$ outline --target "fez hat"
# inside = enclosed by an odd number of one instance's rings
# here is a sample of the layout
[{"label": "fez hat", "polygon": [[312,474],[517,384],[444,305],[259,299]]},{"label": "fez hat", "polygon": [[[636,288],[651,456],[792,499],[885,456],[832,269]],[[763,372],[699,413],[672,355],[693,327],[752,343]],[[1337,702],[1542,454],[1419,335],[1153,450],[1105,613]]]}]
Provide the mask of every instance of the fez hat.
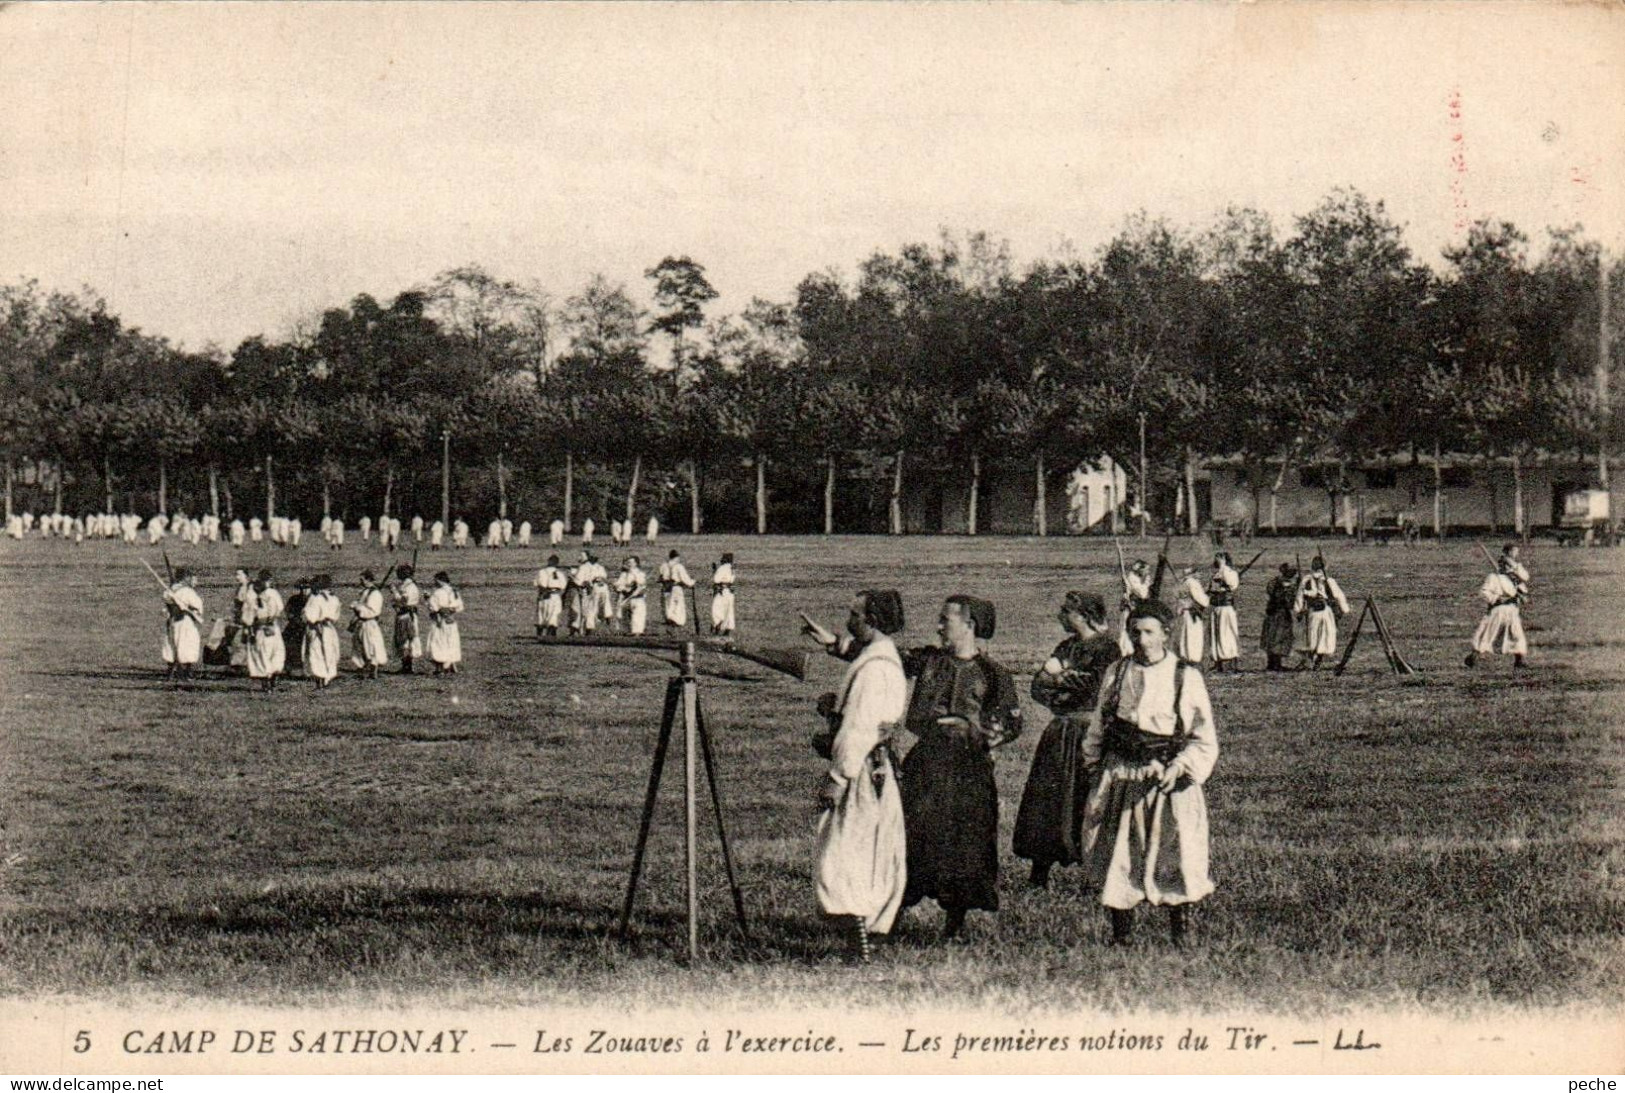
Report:
[{"label": "fez hat", "polygon": [[1149,618],[1158,620],[1166,631],[1171,629],[1174,617],[1173,612],[1168,606],[1158,599],[1146,599],[1138,602],[1131,608],[1127,617],[1127,623],[1132,624],[1136,619]]},{"label": "fez hat", "polygon": [[1103,598],[1099,594],[1076,590],[1066,592],[1062,609],[1069,611],[1075,611],[1091,622],[1098,623],[1104,622],[1106,610]]},{"label": "fez hat", "polygon": [[895,589],[879,590],[865,590],[860,593],[864,600],[863,617],[868,624],[883,634],[892,635],[901,631],[906,623],[902,598]]},{"label": "fez hat", "polygon": [[963,594],[948,597],[946,602],[958,605],[972,623],[974,635],[977,639],[988,640],[993,637],[996,629],[996,609],[994,604],[987,600]]},{"label": "fez hat", "polygon": [[434,576],[434,580],[438,583],[444,583],[449,584],[450,580],[449,573],[445,571],[439,571]]}]

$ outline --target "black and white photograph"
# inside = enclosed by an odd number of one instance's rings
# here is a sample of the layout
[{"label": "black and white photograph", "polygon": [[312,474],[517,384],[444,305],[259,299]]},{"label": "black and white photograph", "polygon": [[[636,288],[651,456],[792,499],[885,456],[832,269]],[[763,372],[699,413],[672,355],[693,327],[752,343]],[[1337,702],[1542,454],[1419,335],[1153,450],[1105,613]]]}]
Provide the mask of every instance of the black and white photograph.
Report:
[{"label": "black and white photograph", "polygon": [[1619,1075],[1625,1056],[1625,8],[1573,3],[270,3],[0,4],[0,459],[0,1071],[10,1076],[762,1074]]}]

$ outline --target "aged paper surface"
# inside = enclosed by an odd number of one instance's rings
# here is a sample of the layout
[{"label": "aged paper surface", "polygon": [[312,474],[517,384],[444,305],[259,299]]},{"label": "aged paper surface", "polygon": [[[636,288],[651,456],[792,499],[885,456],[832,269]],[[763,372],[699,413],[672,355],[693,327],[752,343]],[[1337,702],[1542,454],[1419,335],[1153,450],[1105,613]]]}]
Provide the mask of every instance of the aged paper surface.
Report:
[{"label": "aged paper surface", "polygon": [[[521,268],[529,252],[551,252],[561,285],[606,264],[630,278],[667,246],[705,252],[738,308],[752,295],[784,297],[798,274],[954,227],[994,226],[1025,259],[1094,247],[1120,219],[1145,206],[1190,219],[1235,202],[1289,216],[1335,185],[1354,184],[1408,212],[1417,250],[1435,251],[1478,215],[1505,215],[1531,228],[1580,221],[1609,248],[1625,243],[1625,18],[1617,5],[1484,4],[530,5],[6,6],[0,13],[0,49],[14,59],[66,50],[82,67],[30,88],[27,62],[5,80],[2,275],[95,284],[128,319],[186,341],[232,343],[374,284],[381,293],[473,254]],[[926,996],[857,1013],[807,993],[682,1009],[649,1005],[632,985],[578,1005],[426,992],[366,998],[321,992],[296,1008],[215,998],[67,991],[0,999],[0,1069],[12,1074],[749,1072],[1326,1073],[1618,1072],[1625,1064],[1625,1024],[1616,999],[1580,998],[1571,1005],[1272,1012],[1270,998],[1234,1011],[1010,1011]],[[205,134],[248,126],[278,96],[295,98],[306,121],[254,148],[237,133],[213,151]],[[507,88],[564,65],[548,127],[534,127]],[[433,98],[477,102],[486,132],[441,132],[428,120]],[[440,170],[465,154],[487,162],[487,196]],[[255,268],[211,277],[212,248],[255,253]],[[488,211],[486,197],[529,185],[528,212]],[[209,94],[209,79],[239,83],[243,98]],[[695,199],[683,174],[703,177],[711,204]],[[634,78],[640,55],[668,84]],[[717,997],[705,966],[684,973]],[[602,178],[633,178],[632,198]],[[984,100],[966,100],[956,73]],[[390,93],[363,97],[367,80]]]}]

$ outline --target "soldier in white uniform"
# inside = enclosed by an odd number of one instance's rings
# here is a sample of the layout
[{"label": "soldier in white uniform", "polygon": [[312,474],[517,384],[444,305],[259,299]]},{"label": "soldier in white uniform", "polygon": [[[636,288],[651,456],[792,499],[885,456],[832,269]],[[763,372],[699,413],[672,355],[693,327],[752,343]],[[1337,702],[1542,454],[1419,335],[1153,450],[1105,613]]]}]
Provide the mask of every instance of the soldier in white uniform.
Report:
[{"label": "soldier in white uniform", "polygon": [[688,623],[686,589],[693,589],[695,582],[683,564],[679,551],[674,549],[669,552],[667,561],[660,566],[659,573],[662,589],[663,611],[666,626],[682,628]]},{"label": "soldier in white uniform", "polygon": [[464,603],[450,582],[449,574],[442,571],[435,574],[434,587],[426,603],[430,618],[429,638],[427,645],[428,655],[435,665],[435,675],[455,674],[462,659],[460,632],[456,616],[464,610]]},{"label": "soldier in white uniform", "polygon": [[441,549],[442,544],[445,532],[445,527],[442,521],[436,519],[430,527],[430,542],[431,550],[437,550]]},{"label": "soldier in white uniform", "polygon": [[343,520],[339,518],[333,518],[330,524],[328,533],[331,550],[339,550],[343,548],[345,540],[345,526]]},{"label": "soldier in white uniform", "polygon": [[518,542],[520,547],[525,548],[529,548],[532,534],[532,527],[529,521],[522,521],[519,526],[518,531]]},{"label": "soldier in white uniform", "polygon": [[367,570],[360,575],[360,596],[350,606],[354,616],[351,625],[353,635],[352,664],[362,672],[364,678],[378,679],[379,668],[387,664],[388,656],[380,622],[384,607],[384,597],[373,571]]},{"label": "soldier in white uniform", "polygon": [[1207,589],[1211,610],[1213,654],[1216,673],[1237,671],[1240,654],[1239,622],[1235,600],[1240,578],[1227,551],[1219,551],[1215,555]]},{"label": "soldier in white uniform", "polygon": [[547,558],[547,563],[538,573],[534,583],[537,591],[536,635],[557,637],[562,623],[565,592],[569,585],[569,577],[561,567],[558,555],[553,553]]},{"label": "soldier in white uniform", "polygon": [[660,523],[656,516],[651,515],[646,526],[645,534],[646,542],[652,544],[657,542],[660,528]]},{"label": "soldier in white uniform", "polygon": [[1318,555],[1311,561],[1310,572],[1301,579],[1294,607],[1295,614],[1304,620],[1306,649],[1304,654],[1312,668],[1318,670],[1324,659],[1335,653],[1338,639],[1337,619],[1349,611],[1348,602],[1339,584],[1325,572],[1325,560]]},{"label": "soldier in white uniform", "polygon": [[173,582],[162,598],[166,609],[166,621],[162,651],[167,677],[177,679],[192,679],[202,659],[202,636],[203,604],[195,589],[195,579],[187,568],[175,570]]},{"label": "soldier in white uniform", "polygon": [[424,524],[423,518],[419,515],[413,515],[410,526],[413,537],[415,543],[421,543],[423,539]]},{"label": "soldier in white uniform", "polygon": [[259,518],[256,516],[250,519],[249,525],[250,541],[254,542],[258,542],[262,541],[262,534],[263,524]]},{"label": "soldier in white uniform", "polygon": [[1525,669],[1528,645],[1521,619],[1521,606],[1528,599],[1529,573],[1517,558],[1517,545],[1509,544],[1497,561],[1497,571],[1486,576],[1479,593],[1486,605],[1485,612],[1475,629],[1471,650],[1465,659],[1466,667],[1474,667],[1482,655],[1512,655],[1514,669]]},{"label": "soldier in white uniform", "polygon": [[1184,570],[1178,592],[1178,623],[1175,644],[1175,653],[1180,659],[1199,664],[1202,660],[1205,648],[1205,618],[1210,606],[1209,598],[1195,566],[1189,566]]},{"label": "soldier in white uniform", "polygon": [[271,584],[272,575],[269,570],[260,570],[253,584],[255,599],[247,663],[249,677],[260,680],[261,689],[267,691],[275,689],[276,680],[285,670],[286,652],[282,630],[285,604],[280,594]]},{"label": "soldier in white uniform", "polygon": [[733,553],[727,551],[713,568],[711,600],[710,609],[712,634],[724,637],[732,637],[736,626],[734,585],[735,581]]},{"label": "soldier in white uniform", "polygon": [[595,529],[594,521],[589,517],[584,521],[582,529],[582,543],[589,546],[592,543]]},{"label": "soldier in white uniform", "polygon": [[312,578],[312,592],[306,601],[303,613],[306,626],[304,638],[303,660],[307,674],[316,682],[317,689],[325,689],[337,675],[341,653],[338,629],[341,607],[338,597],[331,590],[331,578],[324,574]]},{"label": "soldier in white uniform", "polygon": [[620,597],[621,610],[628,634],[636,636],[645,634],[647,618],[647,604],[646,600],[647,578],[636,556],[629,556],[623,563],[622,569],[615,582],[615,588]]},{"label": "soldier in white uniform", "polygon": [[460,516],[453,524],[452,544],[455,549],[462,549],[468,546],[470,539],[470,527]]},{"label": "soldier in white uniform", "polygon": [[562,520],[556,519],[549,524],[549,544],[555,546],[561,544],[564,533],[564,524]]}]

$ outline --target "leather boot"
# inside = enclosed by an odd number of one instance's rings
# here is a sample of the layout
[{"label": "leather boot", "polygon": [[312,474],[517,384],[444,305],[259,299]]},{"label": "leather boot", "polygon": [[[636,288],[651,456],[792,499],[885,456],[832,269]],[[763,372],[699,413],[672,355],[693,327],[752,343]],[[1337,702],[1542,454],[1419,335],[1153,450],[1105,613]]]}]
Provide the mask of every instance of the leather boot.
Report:
[{"label": "leather boot", "polygon": [[1133,943],[1133,917],[1131,911],[1112,908],[1108,908],[1107,913],[1111,929],[1111,938],[1109,944],[1119,947],[1131,947]]},{"label": "leather boot", "polygon": [[1168,906],[1169,918],[1169,934],[1172,944],[1178,948],[1184,948],[1187,942],[1188,922],[1189,922],[1188,909],[1185,905],[1176,905]]}]

